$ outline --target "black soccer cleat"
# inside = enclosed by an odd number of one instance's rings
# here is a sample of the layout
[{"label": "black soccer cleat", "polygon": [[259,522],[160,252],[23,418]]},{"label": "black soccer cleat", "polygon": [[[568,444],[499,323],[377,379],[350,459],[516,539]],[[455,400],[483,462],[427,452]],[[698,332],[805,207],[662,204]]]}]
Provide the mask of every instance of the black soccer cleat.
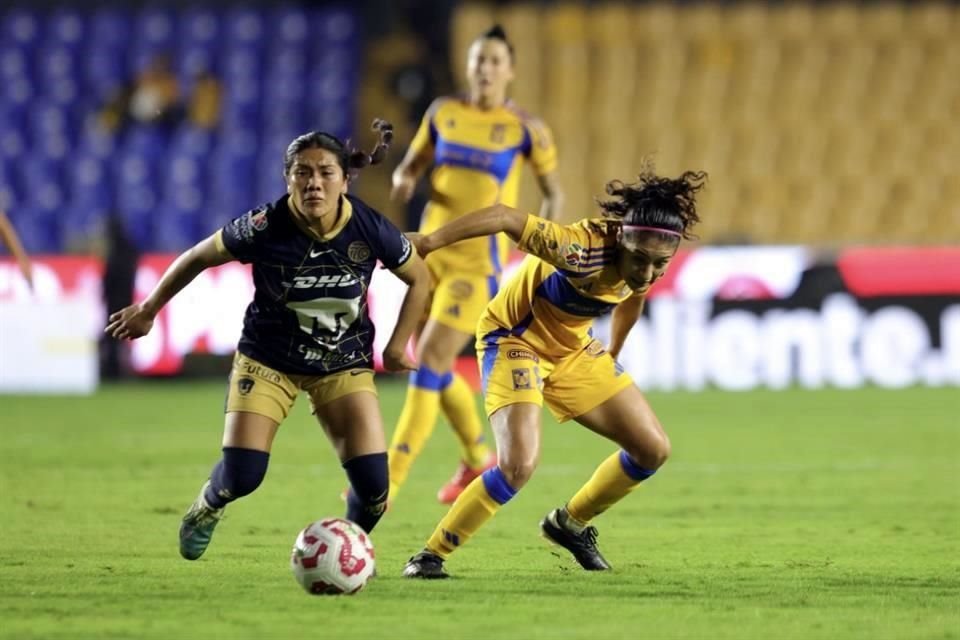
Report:
[{"label": "black soccer cleat", "polygon": [[427,550],[424,550],[410,558],[403,571],[403,577],[410,578],[435,579],[445,579],[450,577],[443,566],[444,560],[439,556]]},{"label": "black soccer cleat", "polygon": [[577,533],[566,526],[566,512],[561,509],[553,509],[540,523],[542,534],[547,540],[568,550],[576,560],[585,570],[592,571],[610,570],[611,566],[603,557],[599,551],[596,542],[598,534],[597,529],[592,526],[586,527],[581,533]]}]

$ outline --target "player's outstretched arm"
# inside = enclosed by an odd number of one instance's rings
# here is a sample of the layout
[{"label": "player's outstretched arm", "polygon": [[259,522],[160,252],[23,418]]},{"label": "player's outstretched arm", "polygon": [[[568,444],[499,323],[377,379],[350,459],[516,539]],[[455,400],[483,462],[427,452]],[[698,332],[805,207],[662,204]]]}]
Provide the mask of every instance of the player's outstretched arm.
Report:
[{"label": "player's outstretched arm", "polygon": [[105,333],[117,339],[135,339],[148,334],[152,327],[155,317],[164,305],[205,269],[230,262],[234,258],[217,244],[216,233],[181,254],[167,269],[154,289],[143,302],[129,306],[113,313],[109,317]]},{"label": "player's outstretched arm", "polygon": [[32,266],[28,256],[21,243],[18,235],[4,212],[0,210],[0,243],[6,246],[17,262],[21,272],[31,289],[33,288],[32,271]]},{"label": "player's outstretched arm", "polygon": [[399,316],[392,335],[383,352],[384,367],[389,371],[416,370],[417,365],[406,356],[406,346],[422,315],[429,297],[431,276],[424,261],[415,253],[401,268],[393,273],[409,286],[399,312]]},{"label": "player's outstretched arm", "polygon": [[643,308],[645,297],[641,295],[634,295],[617,305],[612,312],[611,325],[611,336],[607,350],[613,357],[617,358],[631,329],[635,325],[639,318]]},{"label": "player's outstretched arm", "polygon": [[421,256],[463,240],[491,235],[503,231],[515,242],[519,242],[527,220],[527,214],[506,205],[497,204],[462,216],[428,235],[408,234]]}]

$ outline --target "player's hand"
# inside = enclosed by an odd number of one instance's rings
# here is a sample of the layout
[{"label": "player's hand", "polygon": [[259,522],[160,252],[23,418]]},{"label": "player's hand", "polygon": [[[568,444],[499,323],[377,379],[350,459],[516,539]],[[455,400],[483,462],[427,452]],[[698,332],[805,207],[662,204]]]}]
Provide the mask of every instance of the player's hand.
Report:
[{"label": "player's hand", "polygon": [[393,348],[389,346],[383,351],[383,365],[386,370],[394,372],[411,371],[417,371],[417,364],[407,356],[405,348]]},{"label": "player's hand", "polygon": [[415,247],[419,256],[423,258],[432,251],[432,249],[428,240],[428,236],[417,232],[408,232],[404,234],[407,238]]},{"label": "player's hand", "polygon": [[144,309],[141,304],[134,304],[109,315],[108,322],[105,333],[116,339],[132,340],[147,335],[153,327],[155,315]]},{"label": "player's hand", "polygon": [[411,176],[404,174],[398,176],[394,176],[392,182],[392,187],[390,197],[393,202],[405,203],[409,202],[413,195],[417,181]]},{"label": "player's hand", "polygon": [[619,355],[620,348],[615,348],[611,345],[608,344],[605,349],[611,356],[615,361]]}]

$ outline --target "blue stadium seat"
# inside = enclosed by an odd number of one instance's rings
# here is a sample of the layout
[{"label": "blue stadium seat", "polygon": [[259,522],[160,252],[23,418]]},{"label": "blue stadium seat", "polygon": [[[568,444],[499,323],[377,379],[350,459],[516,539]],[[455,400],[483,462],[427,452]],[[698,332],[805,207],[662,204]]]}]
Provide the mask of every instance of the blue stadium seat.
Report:
[{"label": "blue stadium seat", "polygon": [[83,46],[86,40],[87,31],[86,18],[87,14],[72,8],[58,7],[49,15],[46,21],[46,46],[63,46],[75,52]]},{"label": "blue stadium seat", "polygon": [[115,193],[115,204],[117,213],[123,221],[127,232],[132,241],[143,251],[151,250],[153,246],[154,221],[157,211],[159,199],[157,191],[145,182],[138,185],[118,189]]},{"label": "blue stadium seat", "polygon": [[64,195],[58,183],[48,182],[31,191],[27,196],[14,204],[10,211],[11,217],[26,250],[34,254],[62,253],[63,247],[59,219],[65,203]]},{"label": "blue stadium seat", "polygon": [[187,9],[179,15],[177,30],[177,39],[182,45],[191,46],[199,45],[209,47],[215,47],[220,44],[221,28],[221,16],[212,9],[204,7],[196,7]]},{"label": "blue stadium seat", "polygon": [[20,80],[30,80],[29,60],[26,51],[12,44],[6,43],[0,43],[0,79],[5,83]]},{"label": "blue stadium seat", "polygon": [[75,115],[65,107],[44,99],[38,99],[33,104],[32,108],[27,111],[27,125],[30,138],[36,146],[44,140],[51,137],[65,138],[70,142],[75,132],[72,119]]},{"label": "blue stadium seat", "polygon": [[226,40],[233,43],[251,46],[258,46],[265,35],[265,27],[263,18],[259,11],[249,7],[240,7],[228,10],[226,16]]},{"label": "blue stadium seat", "polygon": [[27,153],[28,148],[28,142],[22,129],[7,129],[0,132],[0,157],[10,160],[17,161]]},{"label": "blue stadium seat", "polygon": [[45,47],[36,53],[37,65],[35,76],[39,85],[43,87],[72,77],[76,77],[79,72],[78,65],[79,61],[74,51],[62,45]]},{"label": "blue stadium seat", "polygon": [[219,76],[216,49],[197,45],[184,45],[178,50],[178,54],[174,62],[174,70],[183,95],[188,95],[191,91],[197,77],[204,72],[209,72]]},{"label": "blue stadium seat", "polygon": [[0,41],[13,43],[22,48],[33,48],[39,40],[41,33],[41,23],[39,14],[22,6],[9,9],[5,14],[0,14],[1,21],[0,26]]},{"label": "blue stadium seat", "polygon": [[204,212],[204,201],[202,191],[195,187],[185,187],[172,191],[160,206],[154,222],[154,240],[152,248],[157,251],[179,253],[193,245],[202,238],[200,222]]},{"label": "blue stadium seat", "polygon": [[105,158],[112,157],[116,152],[118,148],[118,142],[117,137],[102,130],[93,120],[88,118],[84,123],[77,142],[76,151],[78,155],[92,155],[101,158]]},{"label": "blue stadium seat", "polygon": [[255,47],[230,46],[225,53],[223,60],[223,76],[228,85],[236,81],[250,78],[255,79],[259,77],[262,69],[262,55]]},{"label": "blue stadium seat", "polygon": [[157,6],[152,6],[144,9],[134,17],[132,37],[134,45],[142,43],[157,49],[169,49],[174,44],[175,26],[174,11]]},{"label": "blue stadium seat", "polygon": [[109,211],[113,203],[107,163],[103,160],[94,156],[73,157],[67,169],[68,191],[69,200],[72,204],[83,209]]},{"label": "blue stadium seat", "polygon": [[359,37],[359,26],[355,13],[344,7],[332,7],[319,10],[313,16],[313,30],[324,43],[330,45],[337,43],[355,42]]},{"label": "blue stadium seat", "polygon": [[163,193],[168,194],[187,189],[195,189],[203,192],[205,188],[207,171],[206,170],[206,163],[194,156],[188,155],[177,155],[171,154],[167,156],[166,164],[168,168],[163,182],[164,186]]},{"label": "blue stadium seat", "polygon": [[[17,207],[32,251],[53,251],[99,228],[105,215],[116,207],[141,249],[180,250],[254,205],[282,195],[282,155],[291,138],[312,128],[324,128],[344,138],[353,132],[351,109],[356,98],[359,63],[359,25],[356,15],[341,6],[305,10],[292,0],[267,10],[243,5],[224,8],[208,5],[178,9],[160,2],[131,10],[118,3],[98,3],[91,10],[66,2],[39,11],[27,4],[0,11],[0,200]],[[113,95],[133,79],[137,71],[160,53],[170,53],[182,91],[188,95],[199,72],[209,69],[221,79],[225,91],[220,131],[197,130],[185,124],[173,130],[137,125],[113,134],[98,129],[97,113]],[[169,229],[155,220],[159,213],[168,214]],[[322,47],[309,46],[316,38],[324,42]]]},{"label": "blue stadium seat", "polygon": [[212,151],[217,141],[217,137],[214,132],[184,124],[174,133],[169,150],[169,154],[186,155],[197,158],[206,158]]},{"label": "blue stadium seat", "polygon": [[285,7],[273,7],[268,17],[270,38],[275,41],[286,45],[303,46],[309,38],[310,22],[307,14],[301,7],[291,6]]},{"label": "blue stadium seat", "polygon": [[125,48],[131,37],[133,21],[128,11],[112,6],[102,6],[93,12],[89,22],[89,28],[90,34],[89,43],[91,47],[98,47],[108,49],[120,49]]},{"label": "blue stadium seat", "polygon": [[92,46],[90,51],[84,56],[82,61],[83,69],[82,78],[89,92],[102,104],[106,101],[128,81],[126,57],[118,51],[104,46]]}]

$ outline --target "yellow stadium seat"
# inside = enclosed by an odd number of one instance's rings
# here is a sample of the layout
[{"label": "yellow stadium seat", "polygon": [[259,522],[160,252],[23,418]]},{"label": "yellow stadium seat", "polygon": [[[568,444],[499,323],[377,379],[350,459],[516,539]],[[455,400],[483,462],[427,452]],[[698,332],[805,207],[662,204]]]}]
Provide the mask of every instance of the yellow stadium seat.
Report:
[{"label": "yellow stadium seat", "polygon": [[[517,96],[536,106],[557,134],[561,174],[573,210],[582,217],[608,178],[630,179],[651,153],[659,173],[672,176],[686,169],[706,169],[712,178],[702,200],[704,241],[723,240],[747,232],[758,241],[815,243],[924,241],[932,234],[960,242],[960,127],[955,123],[960,109],[960,7],[949,2],[844,2],[630,3],[614,1],[608,3],[508,4],[496,13],[512,32],[530,34],[520,53]],[[474,37],[491,10],[464,5],[456,15],[465,16],[454,32]],[[536,77],[524,83],[526,61],[540,67]]]},{"label": "yellow stadium seat", "polygon": [[727,12],[722,24],[726,32],[733,38],[753,40],[763,38],[770,28],[768,4],[764,2],[739,2],[731,5],[727,8]]},{"label": "yellow stadium seat", "polygon": [[957,26],[960,22],[960,10],[956,5],[943,1],[935,1],[915,2],[905,14],[906,30],[910,33],[915,33],[925,39],[955,39]]},{"label": "yellow stadium seat", "polygon": [[859,27],[858,34],[873,40],[894,40],[902,38],[904,29],[904,6],[899,2],[888,0],[883,2],[864,4],[860,9]]}]

